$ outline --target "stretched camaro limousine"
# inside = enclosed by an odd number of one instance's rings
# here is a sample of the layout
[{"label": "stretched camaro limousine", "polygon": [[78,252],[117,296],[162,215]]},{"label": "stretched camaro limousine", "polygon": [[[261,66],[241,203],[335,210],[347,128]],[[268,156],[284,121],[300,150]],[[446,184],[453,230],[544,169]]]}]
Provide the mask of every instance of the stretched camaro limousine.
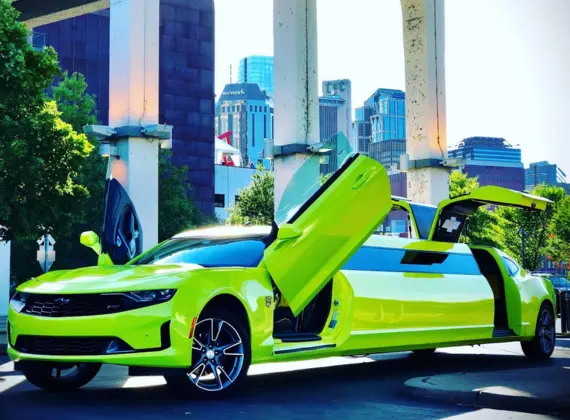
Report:
[{"label": "stretched camaro limousine", "polygon": [[[555,297],[550,282],[530,275],[509,256],[497,249],[460,243],[461,232],[470,216],[482,205],[512,206],[533,211],[545,210],[549,200],[497,187],[483,187],[467,195],[443,201],[438,207],[416,204],[391,195],[386,168],[366,156],[351,154],[327,182],[313,183],[293,178],[283,197],[302,197],[279,210],[274,225],[266,227],[216,227],[183,232],[145,252],[141,252],[142,229],[131,201],[116,179],[106,182],[107,215],[101,241],[94,232],[86,232],[80,240],[99,254],[99,266],[50,272],[20,285],[10,303],[8,354],[33,385],[53,391],[78,388],[93,379],[103,363],[129,366],[130,375],[162,374],[170,386],[193,393],[226,393],[240,387],[246,379],[250,364],[398,351],[431,352],[440,347],[511,341],[519,341],[526,356],[539,359],[551,357],[555,344],[554,313]],[[403,212],[409,220],[409,230],[403,237],[380,233],[378,227],[394,212]],[[312,189],[298,190],[309,183]]]}]

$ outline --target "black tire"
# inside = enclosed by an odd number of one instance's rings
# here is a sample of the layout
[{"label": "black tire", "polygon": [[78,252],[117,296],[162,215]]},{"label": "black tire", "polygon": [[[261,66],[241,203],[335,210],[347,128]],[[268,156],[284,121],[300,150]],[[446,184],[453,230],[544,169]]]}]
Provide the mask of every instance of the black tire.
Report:
[{"label": "black tire", "polygon": [[534,338],[530,341],[521,342],[521,346],[524,354],[531,359],[540,360],[545,360],[550,358],[554,350],[556,342],[555,321],[553,310],[550,304],[546,303],[543,303],[539,311]]},{"label": "black tire", "polygon": [[90,382],[97,374],[102,366],[98,363],[80,363],[78,364],[65,364],[43,365],[34,366],[24,370],[23,373],[27,380],[33,385],[44,390],[52,392],[60,392],[76,390]]},{"label": "black tire", "polygon": [[[251,361],[251,344],[247,326],[238,316],[221,308],[213,307],[207,309],[201,314],[194,331],[192,347],[192,363],[186,372],[165,377],[168,386],[175,391],[186,396],[214,397],[218,398],[227,396],[239,390],[247,378],[247,374]],[[199,378],[208,372],[215,377],[209,380]],[[235,344],[238,337],[242,344]],[[214,319],[215,325],[208,321]],[[206,353],[214,351],[215,355]],[[214,369],[218,376],[214,376]],[[237,355],[242,354],[241,358]]]}]

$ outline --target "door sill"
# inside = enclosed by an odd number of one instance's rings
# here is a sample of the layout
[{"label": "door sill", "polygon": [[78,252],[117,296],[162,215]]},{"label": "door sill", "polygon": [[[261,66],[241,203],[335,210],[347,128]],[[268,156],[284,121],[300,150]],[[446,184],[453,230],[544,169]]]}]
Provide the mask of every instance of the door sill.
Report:
[{"label": "door sill", "polygon": [[293,347],[278,349],[274,350],[274,354],[276,355],[292,353],[313,351],[331,348],[337,347],[335,343],[331,343],[329,344],[324,344],[308,346],[297,347]]},{"label": "door sill", "polygon": [[310,342],[321,341],[322,338],[317,334],[303,333],[287,333],[283,334],[278,334],[274,335],[274,339],[280,339],[284,343],[295,343]]}]

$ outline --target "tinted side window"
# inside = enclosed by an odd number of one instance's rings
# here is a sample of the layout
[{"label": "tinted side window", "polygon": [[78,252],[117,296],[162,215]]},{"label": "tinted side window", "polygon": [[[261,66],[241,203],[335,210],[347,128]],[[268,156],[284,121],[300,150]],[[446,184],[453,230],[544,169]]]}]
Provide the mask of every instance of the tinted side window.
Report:
[{"label": "tinted side window", "polygon": [[469,254],[464,254],[437,252],[414,251],[409,250],[364,246],[358,250],[342,269],[347,270],[391,272],[430,273],[473,275],[480,275],[480,270],[473,256]]},{"label": "tinted side window", "polygon": [[410,203],[410,206],[415,220],[418,227],[418,232],[420,239],[428,239],[429,234],[435,215],[437,209],[432,207],[415,204]]},{"label": "tinted side window", "polygon": [[519,268],[517,264],[511,260],[507,258],[503,258],[504,261],[508,271],[511,276],[515,276],[519,271]]}]

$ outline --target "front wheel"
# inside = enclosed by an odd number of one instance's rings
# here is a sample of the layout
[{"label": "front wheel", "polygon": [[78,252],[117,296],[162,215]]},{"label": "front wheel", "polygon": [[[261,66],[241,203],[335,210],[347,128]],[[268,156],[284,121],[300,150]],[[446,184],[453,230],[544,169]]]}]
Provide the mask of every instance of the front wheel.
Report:
[{"label": "front wheel", "polygon": [[95,363],[80,363],[76,364],[58,364],[42,366],[34,366],[24,370],[23,373],[27,380],[33,385],[44,390],[57,392],[62,391],[69,391],[77,389],[87,384],[96,376],[100,369],[101,364]]},{"label": "front wheel", "polygon": [[219,308],[212,308],[203,313],[195,327],[192,348],[192,366],[183,374],[165,377],[168,385],[177,391],[192,395],[201,394],[201,395],[222,396],[234,391],[239,388],[246,378],[251,359],[251,352],[249,335],[246,327],[238,317],[231,313]]},{"label": "front wheel", "polygon": [[523,352],[527,357],[538,360],[544,360],[550,358],[554,350],[556,341],[555,324],[555,318],[551,306],[547,304],[543,304],[539,312],[535,333],[535,335],[532,341],[522,342],[521,345]]}]

